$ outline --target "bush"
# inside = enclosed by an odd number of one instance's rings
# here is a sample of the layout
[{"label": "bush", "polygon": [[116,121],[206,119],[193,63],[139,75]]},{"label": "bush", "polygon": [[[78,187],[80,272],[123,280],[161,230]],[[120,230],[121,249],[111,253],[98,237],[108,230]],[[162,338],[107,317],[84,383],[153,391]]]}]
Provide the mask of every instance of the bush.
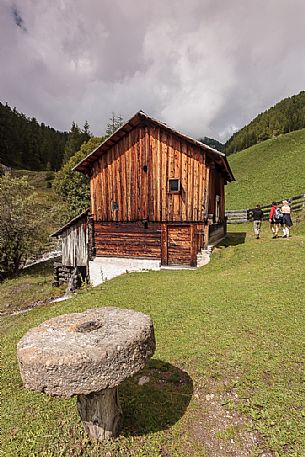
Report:
[{"label": "bush", "polygon": [[34,188],[30,185],[25,177],[19,178],[15,178],[8,175],[0,177],[0,280],[1,280],[16,273],[22,264],[26,261],[28,257],[36,254],[41,250],[47,239],[44,220],[44,213],[41,208],[37,199],[37,194],[34,193]]},{"label": "bush", "polygon": [[[64,223],[73,218],[85,210],[90,206],[90,191],[89,178],[81,173],[72,171],[72,168],[94,150],[104,139],[96,137],[97,138],[92,138],[87,142],[82,145],[80,150],[67,161],[58,173],[57,171],[53,184],[53,189],[61,201],[61,210],[65,216]],[[65,209],[63,212],[63,206]]]}]

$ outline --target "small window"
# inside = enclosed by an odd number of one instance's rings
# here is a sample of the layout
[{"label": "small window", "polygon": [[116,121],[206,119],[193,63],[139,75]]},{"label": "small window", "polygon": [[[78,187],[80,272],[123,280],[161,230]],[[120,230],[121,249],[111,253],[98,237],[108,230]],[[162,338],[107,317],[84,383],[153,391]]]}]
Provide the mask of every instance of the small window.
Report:
[{"label": "small window", "polygon": [[114,201],[112,203],[112,209],[113,211],[118,210],[118,203]]},{"label": "small window", "polygon": [[145,165],[143,166],[143,170],[146,174],[148,170],[148,169],[147,165]]},{"label": "small window", "polygon": [[173,179],[169,179],[168,182],[168,192],[171,193],[180,193],[180,179],[175,178]]}]

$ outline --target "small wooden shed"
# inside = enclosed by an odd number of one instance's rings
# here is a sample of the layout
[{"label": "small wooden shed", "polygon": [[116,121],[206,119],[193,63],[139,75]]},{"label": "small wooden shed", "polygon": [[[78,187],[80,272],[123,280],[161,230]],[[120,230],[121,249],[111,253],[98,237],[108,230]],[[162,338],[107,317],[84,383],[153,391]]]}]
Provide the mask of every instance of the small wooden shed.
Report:
[{"label": "small wooden shed", "polygon": [[[89,258],[104,257],[151,259],[159,260],[162,265],[183,265],[196,266],[198,253],[212,243],[214,244],[224,237],[226,231],[224,186],[235,179],[224,154],[163,124],[140,111],[84,159],[75,166],[74,170],[90,176],[91,202],[91,229],[92,237]],[[69,242],[69,247],[65,255],[71,262],[76,260],[74,245]],[[71,240],[73,230],[71,226],[79,224],[80,219],[69,222],[71,231],[64,230],[65,236]],[[85,263],[85,252],[82,251],[81,259]]]},{"label": "small wooden shed", "polygon": [[68,281],[77,266],[81,277],[84,281],[88,276],[88,268],[90,244],[89,243],[90,235],[89,214],[89,210],[87,210],[82,213],[68,222],[68,223],[51,235],[61,240],[62,260],[61,262],[55,262],[54,267],[54,284],[57,285]]}]

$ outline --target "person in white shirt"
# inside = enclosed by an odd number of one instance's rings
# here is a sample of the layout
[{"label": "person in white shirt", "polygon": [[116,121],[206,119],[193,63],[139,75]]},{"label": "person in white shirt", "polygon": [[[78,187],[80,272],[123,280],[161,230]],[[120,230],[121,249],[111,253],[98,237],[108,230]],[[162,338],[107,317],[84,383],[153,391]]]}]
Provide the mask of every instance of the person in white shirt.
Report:
[{"label": "person in white shirt", "polygon": [[283,234],[284,234],[283,238],[289,238],[290,232],[290,228],[293,224],[292,225],[291,214],[291,209],[287,200],[283,200],[283,205],[281,209],[283,216]]}]

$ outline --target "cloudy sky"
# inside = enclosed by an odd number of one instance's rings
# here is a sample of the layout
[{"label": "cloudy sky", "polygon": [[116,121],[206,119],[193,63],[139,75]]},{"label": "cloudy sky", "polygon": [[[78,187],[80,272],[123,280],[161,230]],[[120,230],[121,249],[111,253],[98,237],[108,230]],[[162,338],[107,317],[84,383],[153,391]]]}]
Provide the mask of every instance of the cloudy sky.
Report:
[{"label": "cloudy sky", "polygon": [[0,0],[0,101],[16,107],[20,111],[60,130],[69,130],[73,119],[81,126],[88,120],[94,135],[102,135],[112,111],[121,113],[126,120],[141,108],[148,114],[193,137],[209,136],[223,141],[261,112],[283,98],[305,89],[305,0]]}]

